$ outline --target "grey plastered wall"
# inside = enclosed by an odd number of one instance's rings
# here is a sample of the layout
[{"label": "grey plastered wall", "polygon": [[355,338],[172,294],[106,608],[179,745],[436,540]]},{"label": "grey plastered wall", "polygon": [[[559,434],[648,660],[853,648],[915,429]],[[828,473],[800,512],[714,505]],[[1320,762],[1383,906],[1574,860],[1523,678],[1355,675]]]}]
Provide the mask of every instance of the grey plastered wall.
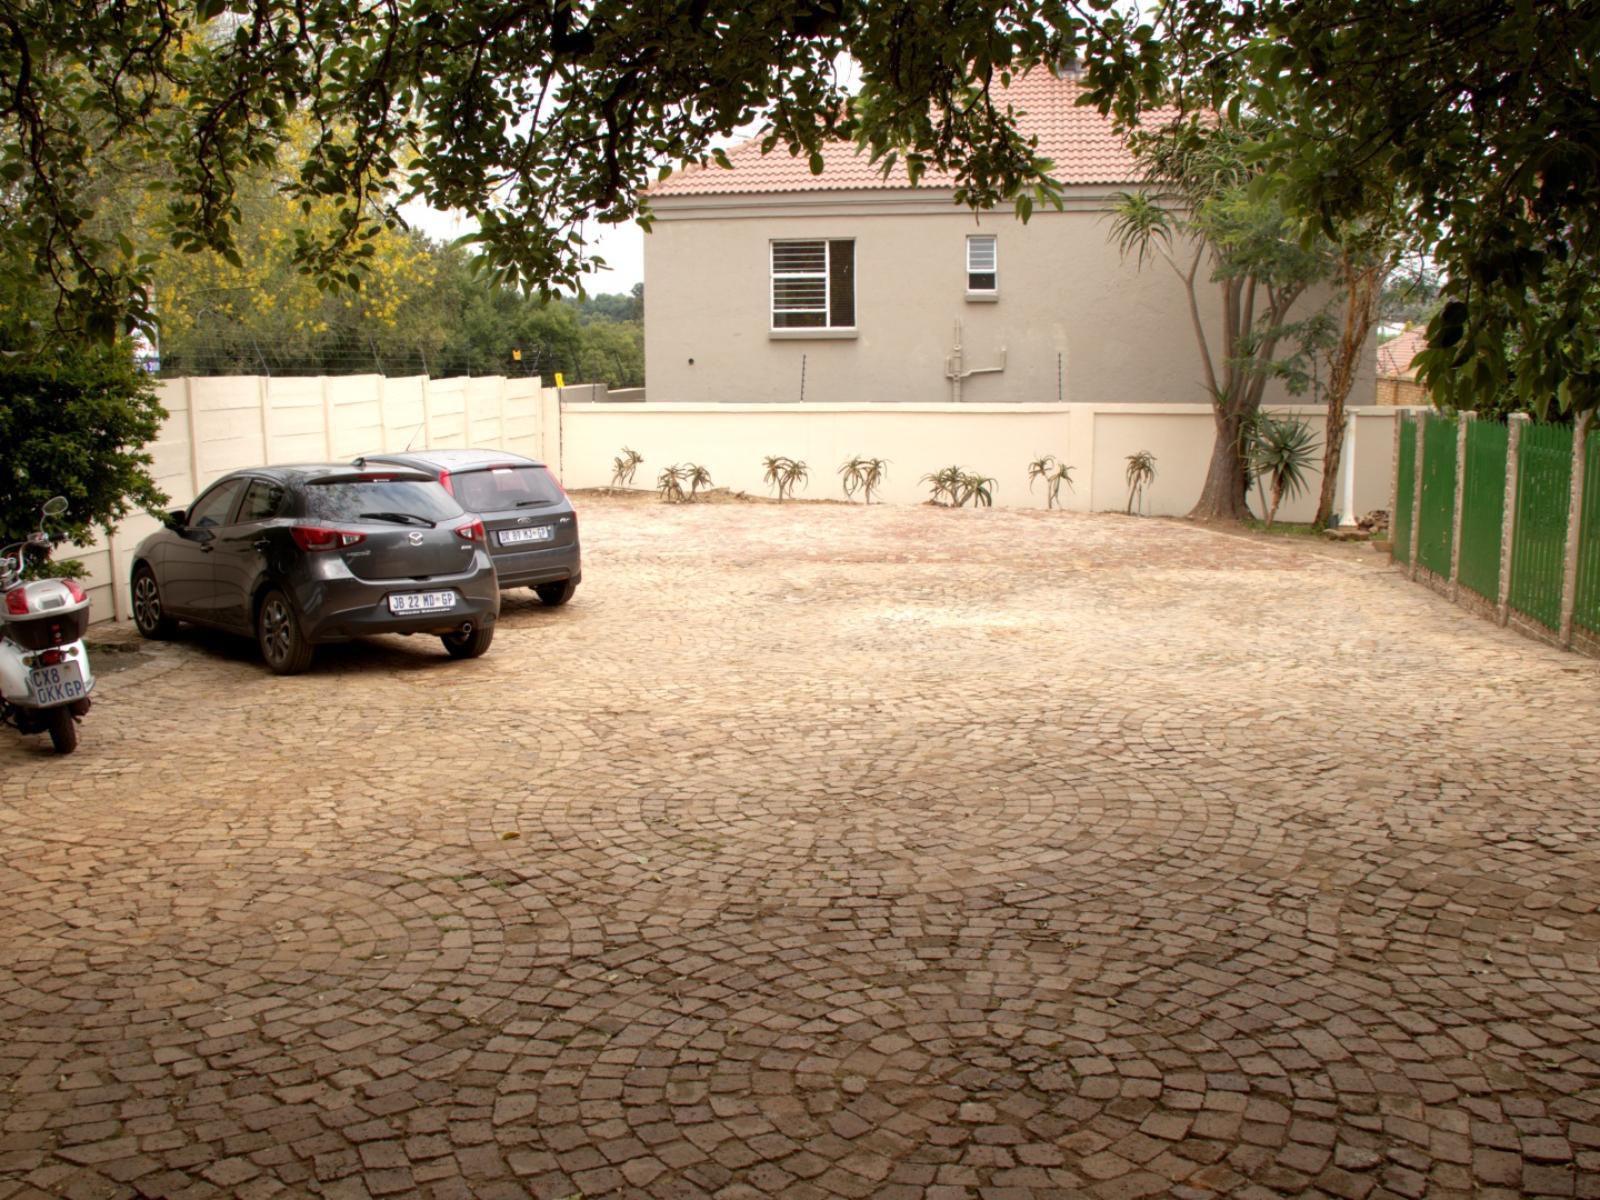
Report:
[{"label": "grey plastered wall", "polygon": [[[660,198],[653,205],[657,223],[645,240],[647,385],[652,402],[795,402],[815,402],[946,402],[953,396],[944,372],[960,320],[968,369],[1005,364],[1004,372],[974,375],[963,384],[962,402],[1174,403],[1207,401],[1183,286],[1163,261],[1124,261],[1110,240],[1110,188],[1069,190],[1066,210],[1038,212],[1024,225],[1009,210],[977,216],[952,204],[947,191],[878,191]],[[857,330],[853,337],[774,338],[770,329],[769,243],[776,238],[854,239],[856,248]],[[986,303],[966,298],[965,239],[972,233],[995,234],[998,254],[998,299]],[[1369,351],[1350,398],[1356,406],[1373,401],[1375,351]],[[1218,354],[1219,305],[1215,286],[1205,282],[1199,292]],[[1276,383],[1267,395],[1268,406],[1296,402]],[[1303,300],[1298,313],[1310,312],[1324,294]]]}]

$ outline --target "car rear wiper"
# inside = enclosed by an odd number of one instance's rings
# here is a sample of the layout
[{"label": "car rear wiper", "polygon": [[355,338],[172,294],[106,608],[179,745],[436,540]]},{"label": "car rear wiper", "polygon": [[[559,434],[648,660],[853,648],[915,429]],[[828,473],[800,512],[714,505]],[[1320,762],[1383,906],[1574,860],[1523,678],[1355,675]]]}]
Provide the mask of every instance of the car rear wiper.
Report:
[{"label": "car rear wiper", "polygon": [[417,514],[394,511],[384,511],[382,512],[363,512],[359,514],[360,519],[380,520],[403,524],[420,524],[434,529],[437,523]]},{"label": "car rear wiper", "polygon": [[537,499],[527,499],[517,502],[516,507],[539,506],[547,506],[554,501]]}]

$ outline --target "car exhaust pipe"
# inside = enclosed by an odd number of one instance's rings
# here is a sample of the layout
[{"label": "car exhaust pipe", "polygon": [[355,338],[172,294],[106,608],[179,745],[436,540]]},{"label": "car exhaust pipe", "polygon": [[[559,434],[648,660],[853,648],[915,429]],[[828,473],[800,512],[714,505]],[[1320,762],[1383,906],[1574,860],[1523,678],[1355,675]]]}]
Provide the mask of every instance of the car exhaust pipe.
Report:
[{"label": "car exhaust pipe", "polygon": [[466,621],[462,623],[459,633],[464,637],[470,636],[473,632],[474,626],[471,621]]}]

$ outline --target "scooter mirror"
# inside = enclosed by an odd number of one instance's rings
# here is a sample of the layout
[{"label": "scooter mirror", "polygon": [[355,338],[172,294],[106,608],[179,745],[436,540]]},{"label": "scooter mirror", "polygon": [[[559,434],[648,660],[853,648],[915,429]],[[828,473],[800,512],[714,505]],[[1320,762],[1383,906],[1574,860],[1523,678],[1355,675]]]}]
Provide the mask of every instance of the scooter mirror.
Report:
[{"label": "scooter mirror", "polygon": [[68,510],[68,502],[64,496],[56,496],[47,501],[42,508],[43,514],[48,517],[59,516]]}]

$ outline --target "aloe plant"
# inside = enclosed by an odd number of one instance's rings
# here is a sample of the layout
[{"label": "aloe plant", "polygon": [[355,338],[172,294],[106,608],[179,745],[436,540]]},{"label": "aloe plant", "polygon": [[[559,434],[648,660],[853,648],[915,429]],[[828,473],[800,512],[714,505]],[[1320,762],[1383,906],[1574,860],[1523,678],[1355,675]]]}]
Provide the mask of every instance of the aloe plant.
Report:
[{"label": "aloe plant", "polygon": [[628,486],[632,484],[636,469],[644,460],[642,455],[628,447],[623,447],[621,454],[613,459],[612,486]]},{"label": "aloe plant", "polygon": [[1264,523],[1270,528],[1283,498],[1293,499],[1307,488],[1309,471],[1321,447],[1310,426],[1292,417],[1276,418],[1269,414],[1262,414],[1252,426],[1246,462],[1259,487],[1270,485],[1270,501],[1264,504]]},{"label": "aloe plant", "polygon": [[994,491],[998,484],[994,478],[971,472],[958,465],[953,465],[937,472],[924,475],[920,481],[930,484],[931,498],[934,503],[961,508],[971,501],[975,507],[992,506]]},{"label": "aloe plant", "polygon": [[1127,465],[1125,477],[1130,489],[1126,512],[1132,514],[1135,510],[1136,505],[1142,510],[1146,490],[1153,481],[1156,474],[1155,466],[1156,458],[1150,452],[1142,450],[1126,457]]},{"label": "aloe plant", "polygon": [[784,456],[768,456],[763,460],[766,468],[764,478],[765,482],[774,487],[779,500],[792,499],[796,487],[806,482],[810,476],[805,462]]},{"label": "aloe plant", "polygon": [[962,472],[960,476],[957,504],[963,507],[970,499],[975,507],[990,507],[993,502],[993,493],[997,485],[997,479],[974,473]]},{"label": "aloe plant", "polygon": [[1031,492],[1036,481],[1043,480],[1047,487],[1047,509],[1059,507],[1059,492],[1064,482],[1069,490],[1073,490],[1072,472],[1073,468],[1048,453],[1030,462],[1028,467],[1029,487]]},{"label": "aloe plant", "polygon": [[697,464],[689,463],[679,469],[684,473],[684,479],[691,485],[687,500],[694,501],[702,488],[708,489],[713,486],[713,480],[708,468]]},{"label": "aloe plant", "polygon": [[681,503],[687,498],[682,486],[686,478],[683,468],[673,465],[663,469],[658,476],[657,487],[663,500],[670,503]]},{"label": "aloe plant", "polygon": [[857,491],[861,491],[867,504],[872,502],[873,492],[880,486],[887,473],[887,460],[855,456],[841,466],[839,473],[843,479],[843,487],[847,500],[852,500]]},{"label": "aloe plant", "polygon": [[933,473],[925,474],[919,482],[930,484],[931,500],[936,504],[955,506],[963,470],[958,466],[950,466]]}]

